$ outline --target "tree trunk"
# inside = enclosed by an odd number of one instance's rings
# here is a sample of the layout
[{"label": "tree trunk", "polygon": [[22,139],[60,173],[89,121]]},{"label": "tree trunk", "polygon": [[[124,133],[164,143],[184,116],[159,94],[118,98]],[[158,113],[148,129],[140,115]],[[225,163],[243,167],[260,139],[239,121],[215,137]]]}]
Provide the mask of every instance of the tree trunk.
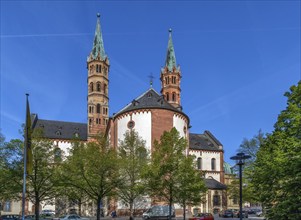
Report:
[{"label": "tree trunk", "polygon": [[97,211],[96,216],[97,214],[96,219],[99,220],[100,220],[101,215],[100,210],[101,212],[101,206],[100,208],[101,202],[101,198],[98,198],[97,201]]},{"label": "tree trunk", "polygon": [[187,219],[186,218],[186,204],[184,202],[183,211],[183,220]]},{"label": "tree trunk", "polygon": [[35,209],[35,219],[38,220],[39,220],[40,211],[39,208],[40,210],[39,204],[40,206],[40,200],[38,196],[39,195],[35,195],[35,205],[34,203]]},{"label": "tree trunk", "polygon": [[81,210],[82,206],[82,201],[80,197],[78,200],[78,215],[81,216],[82,215],[81,211],[82,213],[82,208]]},{"label": "tree trunk", "polygon": [[130,201],[130,216],[129,220],[133,220],[134,219],[133,214],[133,201]]},{"label": "tree trunk", "polygon": [[172,208],[173,196],[172,198],[173,194],[172,196],[172,190],[170,186],[170,192],[169,207],[169,220],[173,219],[172,218]]}]

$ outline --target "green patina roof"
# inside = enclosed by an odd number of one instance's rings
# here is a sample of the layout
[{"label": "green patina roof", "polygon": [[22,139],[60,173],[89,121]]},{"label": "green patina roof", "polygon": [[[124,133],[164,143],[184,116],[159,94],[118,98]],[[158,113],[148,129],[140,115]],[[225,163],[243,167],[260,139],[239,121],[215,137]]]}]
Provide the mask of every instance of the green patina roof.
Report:
[{"label": "green patina roof", "polygon": [[169,38],[167,52],[166,61],[165,65],[168,69],[169,71],[173,71],[172,70],[174,67],[177,68],[176,61],[175,53],[173,44],[172,39],[172,31],[173,30],[169,29]]},{"label": "green patina roof", "polygon": [[224,170],[225,174],[234,174],[233,169],[232,171],[231,165],[225,162],[224,161],[224,165],[222,166],[224,166]]},{"label": "green patina roof", "polygon": [[97,22],[96,26],[95,35],[94,39],[93,48],[91,52],[93,59],[96,59],[99,54],[100,54],[100,56],[101,60],[105,60],[107,56],[104,49],[104,45],[102,35],[100,23],[100,15],[98,12],[97,17]]}]

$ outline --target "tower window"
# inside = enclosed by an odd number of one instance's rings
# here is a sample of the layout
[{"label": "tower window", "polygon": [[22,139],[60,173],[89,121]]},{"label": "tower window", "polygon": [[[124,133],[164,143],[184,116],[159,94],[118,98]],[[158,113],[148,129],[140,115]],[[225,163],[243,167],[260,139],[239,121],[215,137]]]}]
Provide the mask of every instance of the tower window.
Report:
[{"label": "tower window", "polygon": [[166,93],[166,100],[169,101],[169,93]]},{"label": "tower window", "polygon": [[106,94],[107,86],[108,85],[104,84],[104,94]]},{"label": "tower window", "polygon": [[174,76],[172,76],[172,84],[176,84],[176,77]]},{"label": "tower window", "polygon": [[99,82],[97,82],[96,89],[99,93],[101,90],[101,83]]},{"label": "tower window", "polygon": [[211,160],[211,170],[216,170],[216,160],[217,159],[213,158]]},{"label": "tower window", "polygon": [[100,104],[97,104],[96,111],[96,112],[100,114],[101,112],[101,108]]},{"label": "tower window", "polygon": [[91,65],[90,68],[90,73],[93,74],[94,72],[94,67],[95,69],[94,65]]},{"label": "tower window", "polygon": [[176,101],[176,94],[174,93],[172,93],[172,101]]},{"label": "tower window", "polygon": [[90,117],[89,122],[90,127],[92,124],[92,119]]},{"label": "tower window", "polygon": [[165,77],[165,80],[166,84],[169,84],[169,77]]},{"label": "tower window", "polygon": [[89,106],[89,113],[94,113],[94,107],[93,106]]},{"label": "tower window", "polygon": [[101,65],[98,65],[97,63],[96,67],[96,71],[97,73],[101,73]]},{"label": "tower window", "polygon": [[93,83],[92,81],[89,85],[89,89],[91,93],[92,92],[94,91],[93,85]]},{"label": "tower window", "polygon": [[104,67],[104,74],[106,77],[107,73],[107,69],[108,68]]}]

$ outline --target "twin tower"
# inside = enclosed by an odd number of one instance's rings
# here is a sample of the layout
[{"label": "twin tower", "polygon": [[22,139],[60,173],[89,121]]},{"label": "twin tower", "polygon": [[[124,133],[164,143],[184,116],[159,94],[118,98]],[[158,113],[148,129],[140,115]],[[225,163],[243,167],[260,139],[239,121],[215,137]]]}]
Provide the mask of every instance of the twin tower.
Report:
[{"label": "twin tower", "polygon": [[[97,13],[97,21],[93,45],[93,47],[87,59],[88,79],[87,81],[88,85],[87,111],[88,115],[88,137],[91,138],[101,132],[105,132],[109,119],[109,76],[110,64],[108,56],[105,52],[101,28],[100,21],[100,15]],[[166,101],[174,107],[180,110],[182,109],[181,104],[181,88],[180,90],[181,74],[180,67],[176,65],[176,60],[171,31],[171,28],[169,31],[169,38],[165,66],[161,70],[160,78],[161,82],[161,93]]]}]

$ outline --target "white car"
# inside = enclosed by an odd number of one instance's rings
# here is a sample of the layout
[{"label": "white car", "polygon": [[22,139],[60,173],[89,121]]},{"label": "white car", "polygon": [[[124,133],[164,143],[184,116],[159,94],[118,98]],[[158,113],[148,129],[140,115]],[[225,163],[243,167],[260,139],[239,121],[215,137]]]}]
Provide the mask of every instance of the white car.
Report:
[{"label": "white car", "polygon": [[55,215],[55,211],[51,210],[42,210],[41,212],[41,216],[42,215],[50,216]]},{"label": "white car", "polygon": [[258,211],[257,213],[256,211],[256,216],[258,217],[262,217],[263,215],[262,211]]},{"label": "white car", "polygon": [[53,218],[53,220],[90,220],[87,218],[83,218],[78,215],[74,214],[72,214],[68,215],[61,216],[58,218]]}]

